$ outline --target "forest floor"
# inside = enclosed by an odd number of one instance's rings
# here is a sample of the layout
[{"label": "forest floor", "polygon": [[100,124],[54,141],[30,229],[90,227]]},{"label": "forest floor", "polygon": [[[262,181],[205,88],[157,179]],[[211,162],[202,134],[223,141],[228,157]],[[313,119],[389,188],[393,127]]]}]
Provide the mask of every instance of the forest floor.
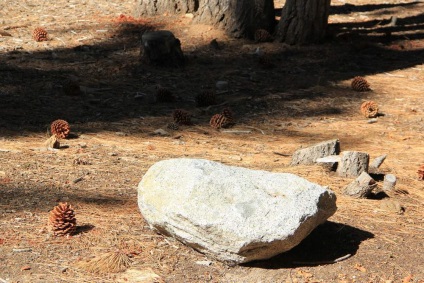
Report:
[{"label": "forest floor", "polygon": [[[290,46],[276,42],[262,43],[229,38],[213,27],[191,24],[189,15],[135,19],[130,17],[134,1],[114,0],[29,0],[25,1],[3,1],[0,20],[0,282],[341,282],[424,282],[424,213],[424,181],[418,180],[417,169],[424,161],[424,14],[424,1],[404,1],[332,1],[329,35],[324,44],[309,46]],[[233,267],[211,260],[178,242],[154,233],[143,219],[137,206],[137,185],[148,168],[157,161],[179,157],[202,158],[254,169],[294,173],[318,184],[328,186],[337,194],[338,211],[294,249],[269,260]],[[342,195],[342,189],[353,180],[339,177],[319,166],[289,167],[290,155],[298,148],[334,138],[340,139],[341,149],[368,152],[372,159],[383,154],[389,155],[381,168],[381,172],[395,174],[398,179],[396,190],[386,194],[377,192],[370,199],[355,199]],[[181,69],[154,68],[140,63],[139,52],[141,32],[156,29],[169,29],[180,39],[189,64]],[[49,212],[60,201],[70,202],[75,210],[78,227],[76,235],[61,238],[51,236],[47,224]],[[81,263],[116,249],[121,250],[130,255],[132,264],[126,272],[99,274],[89,273]],[[43,146],[50,123],[56,119],[66,119],[71,125],[72,137],[61,141],[61,150],[46,150]],[[211,116],[221,111],[224,106],[233,108],[237,122],[231,131],[216,131],[207,124]],[[218,94],[219,106],[196,108],[194,97],[204,90],[214,90],[217,81],[228,81],[228,90]],[[192,112],[194,124],[174,131],[166,128],[176,107]],[[381,114],[372,124],[359,111],[361,102],[375,100]],[[169,88],[178,98],[175,103],[151,103],[158,85]],[[354,76],[364,76],[369,82],[373,91],[357,93],[349,87]],[[78,96],[65,95],[64,88],[68,79],[77,81],[83,92]],[[49,35],[49,41],[35,42],[30,35],[37,26],[45,27]],[[275,66],[262,66],[255,52],[259,47]],[[222,49],[214,49],[209,44],[215,37]],[[349,254],[350,258],[336,263],[330,262]],[[397,17],[396,27],[390,25],[392,15]],[[168,131],[165,135],[154,134],[157,129]],[[276,9],[283,4],[276,1]]]}]

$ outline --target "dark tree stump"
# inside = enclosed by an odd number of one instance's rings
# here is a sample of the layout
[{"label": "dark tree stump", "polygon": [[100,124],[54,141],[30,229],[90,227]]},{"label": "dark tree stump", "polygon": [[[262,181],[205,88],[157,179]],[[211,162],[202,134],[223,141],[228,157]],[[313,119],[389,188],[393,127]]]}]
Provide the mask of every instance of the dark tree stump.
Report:
[{"label": "dark tree stump", "polygon": [[331,0],[287,0],[285,6],[283,7],[281,19],[278,25],[277,32],[277,37],[279,40],[288,44],[301,44],[316,43],[321,41],[325,35],[326,28],[328,23],[329,9]]},{"label": "dark tree stump", "polygon": [[163,66],[178,67],[185,65],[185,59],[182,51],[180,42],[170,31],[162,30],[163,31],[146,32],[142,35],[141,58],[144,63],[151,65]]},{"label": "dark tree stump", "polygon": [[272,33],[275,26],[275,20],[274,1],[272,0],[176,0],[136,0],[135,14],[136,18],[145,15],[160,15],[165,13],[176,14],[193,13],[194,17],[192,22],[215,25],[225,30],[229,34],[234,37],[244,37],[253,39],[254,33],[257,29],[264,29]]}]

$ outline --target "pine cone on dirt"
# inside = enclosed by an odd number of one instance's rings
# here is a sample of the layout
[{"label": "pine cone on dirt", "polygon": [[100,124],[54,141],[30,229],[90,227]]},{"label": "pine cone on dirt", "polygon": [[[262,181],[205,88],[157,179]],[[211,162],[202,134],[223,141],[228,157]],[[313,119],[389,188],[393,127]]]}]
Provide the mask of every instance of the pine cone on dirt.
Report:
[{"label": "pine cone on dirt", "polygon": [[55,236],[61,236],[70,235],[76,231],[76,220],[74,211],[71,205],[65,202],[66,203],[61,203],[53,208],[50,212],[49,218],[49,222],[52,231]]},{"label": "pine cone on dirt", "polygon": [[267,30],[263,29],[257,29],[254,34],[254,38],[255,42],[259,43],[260,42],[269,42],[273,41],[273,37],[271,35]]},{"label": "pine cone on dirt", "polygon": [[159,102],[173,102],[176,100],[175,97],[169,89],[161,87],[160,86],[157,90],[156,95],[156,101]]},{"label": "pine cone on dirt", "polygon": [[215,92],[211,91],[204,91],[196,96],[195,99],[197,107],[204,107],[217,104],[216,103],[216,97]]},{"label": "pine cone on dirt", "polygon": [[420,166],[417,172],[418,174],[418,179],[420,180],[424,180],[424,164]]},{"label": "pine cone on dirt", "polygon": [[186,111],[182,109],[176,109],[175,111],[174,109],[173,116],[174,122],[178,124],[179,125],[190,125],[191,123],[191,114]]},{"label": "pine cone on dirt", "polygon": [[35,29],[34,30],[32,34],[33,39],[38,42],[45,41],[49,40],[48,39],[47,36],[47,32],[44,28],[40,27],[39,27]]},{"label": "pine cone on dirt", "polygon": [[365,78],[358,76],[356,76],[352,81],[351,86],[353,90],[360,92],[370,91],[370,85]]},{"label": "pine cone on dirt", "polygon": [[223,114],[228,120],[233,121],[233,113],[231,109],[227,107],[228,108],[224,108],[222,112],[222,116]]},{"label": "pine cone on dirt", "polygon": [[69,135],[70,131],[70,127],[68,122],[64,120],[59,119],[52,122],[51,125],[50,130],[51,128],[51,134],[56,136],[57,138],[62,139],[60,138],[65,138]]},{"label": "pine cone on dirt", "polygon": [[216,114],[214,115],[213,115],[210,121],[210,126],[215,129],[225,128],[228,127],[229,123],[228,117],[227,119],[223,114]]},{"label": "pine cone on dirt", "polygon": [[213,128],[218,129],[223,128],[227,128],[233,125],[234,123],[232,111],[228,108],[225,108],[222,112],[221,114],[217,114],[213,115],[210,121],[210,126]]},{"label": "pine cone on dirt", "polygon": [[378,105],[373,101],[366,101],[362,103],[361,107],[361,111],[366,118],[373,118],[377,117],[378,113]]}]

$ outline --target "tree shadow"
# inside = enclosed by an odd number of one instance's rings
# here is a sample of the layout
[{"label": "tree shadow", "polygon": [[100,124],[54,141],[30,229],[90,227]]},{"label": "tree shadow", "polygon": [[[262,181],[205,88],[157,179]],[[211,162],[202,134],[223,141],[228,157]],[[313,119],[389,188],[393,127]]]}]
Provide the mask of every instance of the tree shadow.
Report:
[{"label": "tree shadow", "polygon": [[369,12],[377,10],[382,10],[390,8],[401,7],[408,7],[417,5],[421,3],[420,1],[416,1],[414,2],[407,3],[385,4],[374,4],[356,5],[348,3],[343,4],[345,5],[334,6],[334,5],[330,7],[330,14],[349,14],[355,12]]},{"label": "tree shadow", "polygon": [[374,237],[372,233],[344,224],[328,221],[319,226],[297,246],[291,250],[264,261],[257,261],[245,264],[244,266],[268,269],[274,269],[324,265],[336,263],[337,260],[348,255],[354,256],[359,248],[361,242],[365,241]]},{"label": "tree shadow", "polygon": [[[99,132],[99,127],[91,127],[95,123],[102,123],[107,131],[115,129],[111,123],[127,119],[141,120],[147,117],[169,118],[174,109],[181,108],[206,113],[198,115],[202,125],[206,125],[216,108],[203,111],[196,108],[194,96],[205,89],[214,89],[217,80],[226,80],[232,83],[229,92],[219,96],[220,103],[226,102],[242,120],[247,122],[263,115],[295,119],[325,115],[340,116],[345,115],[350,111],[348,106],[341,104],[328,105],[335,99],[361,101],[367,94],[353,94],[351,89],[331,86],[335,82],[349,79],[358,75],[363,76],[411,67],[424,63],[424,49],[408,45],[411,39],[422,39],[424,34],[420,31],[423,14],[398,19],[398,25],[394,27],[374,27],[379,21],[354,23],[330,24],[333,36],[321,45],[303,46],[289,46],[273,43],[270,52],[267,44],[257,44],[244,40],[226,43],[223,49],[213,50],[207,45],[184,51],[189,60],[186,67],[178,69],[158,68],[142,64],[139,60],[139,42],[143,31],[162,28],[153,24],[121,24],[114,35],[101,43],[29,53],[18,49],[0,55],[0,135],[4,137],[20,136],[24,132],[44,133],[52,121],[58,118],[68,120],[74,128],[86,132]],[[179,98],[174,104],[150,104],[141,94],[154,95],[154,90],[148,90],[156,85],[168,86]],[[66,81],[71,77],[76,77],[83,93],[78,96],[70,96],[65,94]],[[261,66],[258,57],[247,50],[264,49],[276,67],[270,69]],[[281,100],[299,104],[295,107],[284,105],[278,109],[272,101],[268,101],[263,97],[277,93]],[[393,48],[392,43],[401,40],[405,42],[405,48]],[[327,87],[325,91],[313,89],[317,86]],[[363,8],[371,9],[385,7],[377,5]],[[274,106],[276,114],[269,114],[269,109]],[[408,31],[408,40],[403,36]],[[419,2],[404,4],[411,6]]]}]

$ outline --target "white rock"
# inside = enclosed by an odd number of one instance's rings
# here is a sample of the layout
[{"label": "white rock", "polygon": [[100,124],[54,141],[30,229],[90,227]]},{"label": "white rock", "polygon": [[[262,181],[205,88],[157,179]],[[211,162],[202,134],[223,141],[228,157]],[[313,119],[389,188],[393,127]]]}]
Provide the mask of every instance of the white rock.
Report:
[{"label": "white rock", "polygon": [[195,249],[219,260],[234,264],[269,258],[289,250],[298,244],[317,226],[336,212],[336,196],[332,191],[292,174],[266,172],[237,167],[228,166],[208,160],[182,158],[161,161],[155,164],[147,171],[138,187],[138,203],[141,213],[152,228],[166,235],[172,236]]}]

